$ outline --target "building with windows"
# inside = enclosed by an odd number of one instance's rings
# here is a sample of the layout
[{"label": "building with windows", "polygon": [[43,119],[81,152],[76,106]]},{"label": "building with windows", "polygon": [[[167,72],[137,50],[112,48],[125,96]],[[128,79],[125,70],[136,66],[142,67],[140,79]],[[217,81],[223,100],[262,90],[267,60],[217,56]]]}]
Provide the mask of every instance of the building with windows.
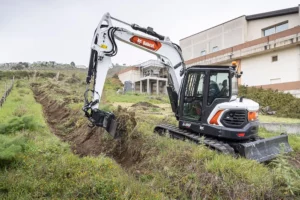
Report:
[{"label": "building with windows", "polygon": [[122,83],[128,85],[130,82],[132,90],[136,92],[152,94],[166,94],[167,92],[167,85],[168,81],[167,76],[167,71],[165,67],[159,62],[155,60],[150,60],[133,67],[128,67],[122,70],[118,73],[118,76]]},{"label": "building with windows", "polygon": [[300,98],[300,15],[299,10],[300,4],[296,7],[251,15],[244,15],[223,23],[180,40],[180,45],[183,51],[183,56],[187,66],[198,65],[228,65],[233,61],[237,61],[238,66],[238,70],[243,71],[243,75],[239,82],[240,84],[259,87],[275,89],[282,91],[288,92]]}]

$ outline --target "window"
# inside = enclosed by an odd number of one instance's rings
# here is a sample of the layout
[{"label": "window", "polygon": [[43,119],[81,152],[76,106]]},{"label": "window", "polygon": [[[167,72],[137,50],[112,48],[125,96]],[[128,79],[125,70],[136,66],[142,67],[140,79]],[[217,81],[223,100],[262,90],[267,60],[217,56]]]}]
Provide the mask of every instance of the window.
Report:
[{"label": "window", "polygon": [[204,51],[201,51],[201,56],[207,55],[206,54],[206,50],[202,50]]},{"label": "window", "polygon": [[229,98],[229,73],[227,72],[211,72],[210,77],[209,87],[208,98],[208,105],[212,104],[213,101],[217,98]]},{"label": "window", "polygon": [[264,31],[264,36],[268,36],[273,34],[277,32],[275,32],[275,27],[271,27],[273,28],[269,28],[265,30]]},{"label": "window", "polygon": [[215,52],[219,50],[218,46],[215,46],[212,48],[212,52]]},{"label": "window", "polygon": [[272,35],[272,34],[280,32],[288,29],[288,22],[283,22],[285,23],[278,24],[268,28],[263,29],[263,35],[266,36]]},{"label": "window", "polygon": [[272,62],[274,62],[278,61],[278,56],[276,55],[277,56],[272,56]]},{"label": "window", "polygon": [[283,23],[285,24],[277,25],[276,28],[276,32],[280,32],[288,29],[288,23]]},{"label": "window", "polygon": [[203,93],[203,84],[205,75],[204,72],[193,72],[188,74],[187,83],[184,96],[184,100],[183,113],[184,117],[194,120],[200,120],[201,118],[202,111]]},{"label": "window", "polygon": [[187,97],[194,97],[194,96],[198,97],[202,97],[203,95],[203,85],[204,75],[203,71],[202,73],[196,72],[198,73],[190,73],[188,77],[187,85],[185,93],[186,98]]}]

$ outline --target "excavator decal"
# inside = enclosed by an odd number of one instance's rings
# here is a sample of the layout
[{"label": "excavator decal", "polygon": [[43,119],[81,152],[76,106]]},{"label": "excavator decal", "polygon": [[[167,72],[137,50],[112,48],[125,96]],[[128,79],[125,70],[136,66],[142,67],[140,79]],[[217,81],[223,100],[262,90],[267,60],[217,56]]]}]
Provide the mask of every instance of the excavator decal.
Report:
[{"label": "excavator decal", "polygon": [[155,41],[148,39],[136,36],[133,36],[130,40],[131,42],[144,47],[149,49],[152,50],[156,51],[162,46],[160,42]]}]

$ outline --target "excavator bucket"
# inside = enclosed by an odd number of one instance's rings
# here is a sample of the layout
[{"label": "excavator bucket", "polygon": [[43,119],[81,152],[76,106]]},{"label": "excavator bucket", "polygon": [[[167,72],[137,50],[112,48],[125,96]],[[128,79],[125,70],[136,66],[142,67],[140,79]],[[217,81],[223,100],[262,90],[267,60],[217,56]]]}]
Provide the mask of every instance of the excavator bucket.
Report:
[{"label": "excavator bucket", "polygon": [[288,141],[288,136],[285,134],[282,135],[266,139],[262,139],[252,142],[242,143],[238,144],[240,145],[238,149],[240,155],[248,159],[257,160],[255,161],[262,162],[269,161],[277,156],[282,153],[287,153],[292,151],[292,149],[289,144]]}]

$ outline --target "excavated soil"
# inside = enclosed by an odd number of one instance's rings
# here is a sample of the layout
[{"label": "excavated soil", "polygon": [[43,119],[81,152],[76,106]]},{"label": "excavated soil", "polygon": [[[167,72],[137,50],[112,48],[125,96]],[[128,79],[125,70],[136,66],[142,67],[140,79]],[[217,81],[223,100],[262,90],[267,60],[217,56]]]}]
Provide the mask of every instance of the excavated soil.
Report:
[{"label": "excavated soil", "polygon": [[[44,114],[48,124],[54,134],[64,141],[70,143],[73,152],[81,156],[95,156],[103,154],[113,158],[123,166],[128,168],[136,163],[141,161],[142,157],[139,151],[130,149],[123,136],[118,140],[112,138],[104,129],[97,127],[89,127],[88,120],[83,117],[83,112],[80,110],[76,111],[68,109],[66,105],[66,102],[61,104],[53,99],[44,91],[39,89],[38,84],[31,84],[34,93],[36,101],[42,105]],[[117,131],[124,135],[132,131],[136,125],[134,114],[126,110],[119,107],[116,115],[116,119],[118,123]],[[84,122],[80,125],[78,125],[79,122]],[[138,144],[134,144],[134,146],[139,146]]]},{"label": "excavated soil", "polygon": [[155,108],[159,108],[161,110],[165,110],[164,108],[160,108],[160,107],[147,102],[140,102],[133,104],[131,107],[131,108],[143,110],[145,111],[151,109]]},{"label": "excavated soil", "polygon": [[134,104],[130,107],[143,107],[154,108],[158,108],[160,107],[147,102],[139,102]]}]

